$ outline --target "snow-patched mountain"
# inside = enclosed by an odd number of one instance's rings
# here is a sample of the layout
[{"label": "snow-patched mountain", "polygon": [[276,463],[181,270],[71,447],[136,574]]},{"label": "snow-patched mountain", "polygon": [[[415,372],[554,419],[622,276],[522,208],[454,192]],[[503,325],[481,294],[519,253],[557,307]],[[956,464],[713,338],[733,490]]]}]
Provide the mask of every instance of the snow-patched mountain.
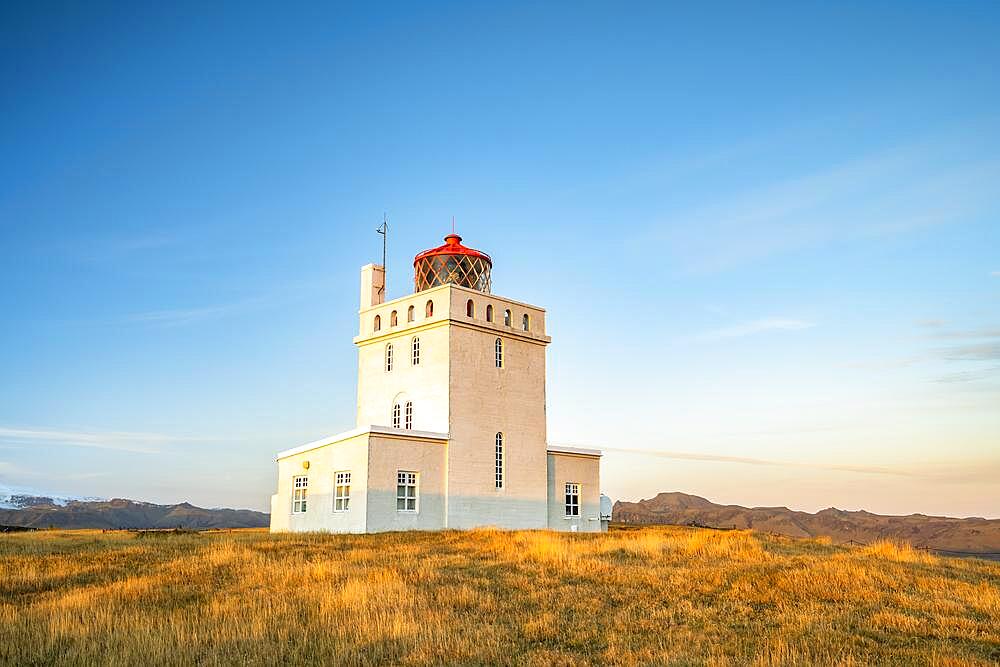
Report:
[{"label": "snow-patched mountain", "polygon": [[0,509],[20,509],[40,505],[51,505],[63,507],[72,502],[98,502],[106,500],[105,498],[89,496],[77,496],[52,494],[22,487],[12,487],[0,485]]},{"label": "snow-patched mountain", "polygon": [[200,508],[185,502],[171,505],[163,505],[117,498],[109,500],[97,498],[35,493],[22,489],[0,487],[0,526],[43,528],[90,528],[111,529],[188,528],[192,529],[262,527],[269,526],[269,515],[251,510],[218,508],[214,509]]}]

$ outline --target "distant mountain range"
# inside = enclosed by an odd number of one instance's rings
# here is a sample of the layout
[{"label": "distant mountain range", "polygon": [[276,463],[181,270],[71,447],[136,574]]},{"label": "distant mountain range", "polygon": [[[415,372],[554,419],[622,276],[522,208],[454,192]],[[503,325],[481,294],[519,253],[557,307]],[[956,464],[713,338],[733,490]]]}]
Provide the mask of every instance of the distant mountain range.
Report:
[{"label": "distant mountain range", "polygon": [[834,543],[860,542],[867,543],[879,539],[893,539],[905,541],[917,547],[973,554],[1000,554],[1000,519],[935,517],[919,514],[904,516],[884,516],[862,511],[847,511],[831,508],[813,514],[780,507],[765,507],[749,508],[736,505],[719,505],[701,497],[678,492],[659,494],[651,499],[634,502],[617,501],[613,508],[613,521],[632,524],[656,524],[695,525],[717,528],[751,529],[794,537],[830,537]]},{"label": "distant mountain range", "polygon": [[184,528],[190,529],[267,527],[270,515],[252,510],[212,509],[201,508],[187,503],[161,505],[124,499],[103,500],[103,499],[37,495],[22,493],[0,494],[0,526],[77,529],[81,528],[122,529]]}]

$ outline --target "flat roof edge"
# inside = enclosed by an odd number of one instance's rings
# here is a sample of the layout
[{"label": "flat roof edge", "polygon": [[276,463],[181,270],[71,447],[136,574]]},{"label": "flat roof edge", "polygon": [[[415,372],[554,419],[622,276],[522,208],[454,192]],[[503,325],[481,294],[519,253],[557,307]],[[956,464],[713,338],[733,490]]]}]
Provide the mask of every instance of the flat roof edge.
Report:
[{"label": "flat roof edge", "polygon": [[365,427],[361,427],[329,436],[289,449],[278,452],[275,457],[275,461],[321,447],[335,444],[358,436],[367,434],[432,439],[447,441],[451,437],[447,433],[395,428],[378,425],[370,425]]},{"label": "flat roof edge", "polygon": [[547,445],[547,452],[557,454],[572,454],[584,456],[594,456],[599,457],[603,456],[603,452],[598,449],[584,448],[549,444],[551,445]]}]

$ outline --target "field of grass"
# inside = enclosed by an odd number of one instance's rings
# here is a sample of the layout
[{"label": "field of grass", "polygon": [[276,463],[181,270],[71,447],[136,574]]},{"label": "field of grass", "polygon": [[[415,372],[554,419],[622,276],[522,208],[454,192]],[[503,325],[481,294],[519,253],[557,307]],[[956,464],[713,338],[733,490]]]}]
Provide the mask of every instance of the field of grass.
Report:
[{"label": "field of grass", "polygon": [[0,664],[397,664],[852,664],[988,665],[1000,662],[1000,563],[941,558],[889,543],[849,548],[738,531],[725,532],[675,527],[652,527],[598,535],[492,531],[392,534],[366,536],[272,535],[260,530],[142,536],[91,531],[57,531],[0,535]]}]

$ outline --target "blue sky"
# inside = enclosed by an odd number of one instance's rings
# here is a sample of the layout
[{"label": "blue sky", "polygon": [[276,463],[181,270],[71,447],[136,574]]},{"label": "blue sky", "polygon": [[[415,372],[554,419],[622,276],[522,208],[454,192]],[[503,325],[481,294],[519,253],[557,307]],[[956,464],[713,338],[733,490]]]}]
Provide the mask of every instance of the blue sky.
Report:
[{"label": "blue sky", "polygon": [[410,290],[412,255],[439,243],[454,214],[465,241],[494,255],[494,291],[547,308],[550,333],[548,403],[550,442],[605,447],[604,491],[629,500],[678,489],[727,503],[1000,516],[1000,29],[996,3],[867,3],[556,5],[437,4],[364,6],[213,4],[144,7],[94,3],[0,8],[0,310],[0,484],[59,492],[265,509],[274,483],[273,452],[354,426],[357,269],[381,254],[375,225],[390,215],[390,297]]}]

